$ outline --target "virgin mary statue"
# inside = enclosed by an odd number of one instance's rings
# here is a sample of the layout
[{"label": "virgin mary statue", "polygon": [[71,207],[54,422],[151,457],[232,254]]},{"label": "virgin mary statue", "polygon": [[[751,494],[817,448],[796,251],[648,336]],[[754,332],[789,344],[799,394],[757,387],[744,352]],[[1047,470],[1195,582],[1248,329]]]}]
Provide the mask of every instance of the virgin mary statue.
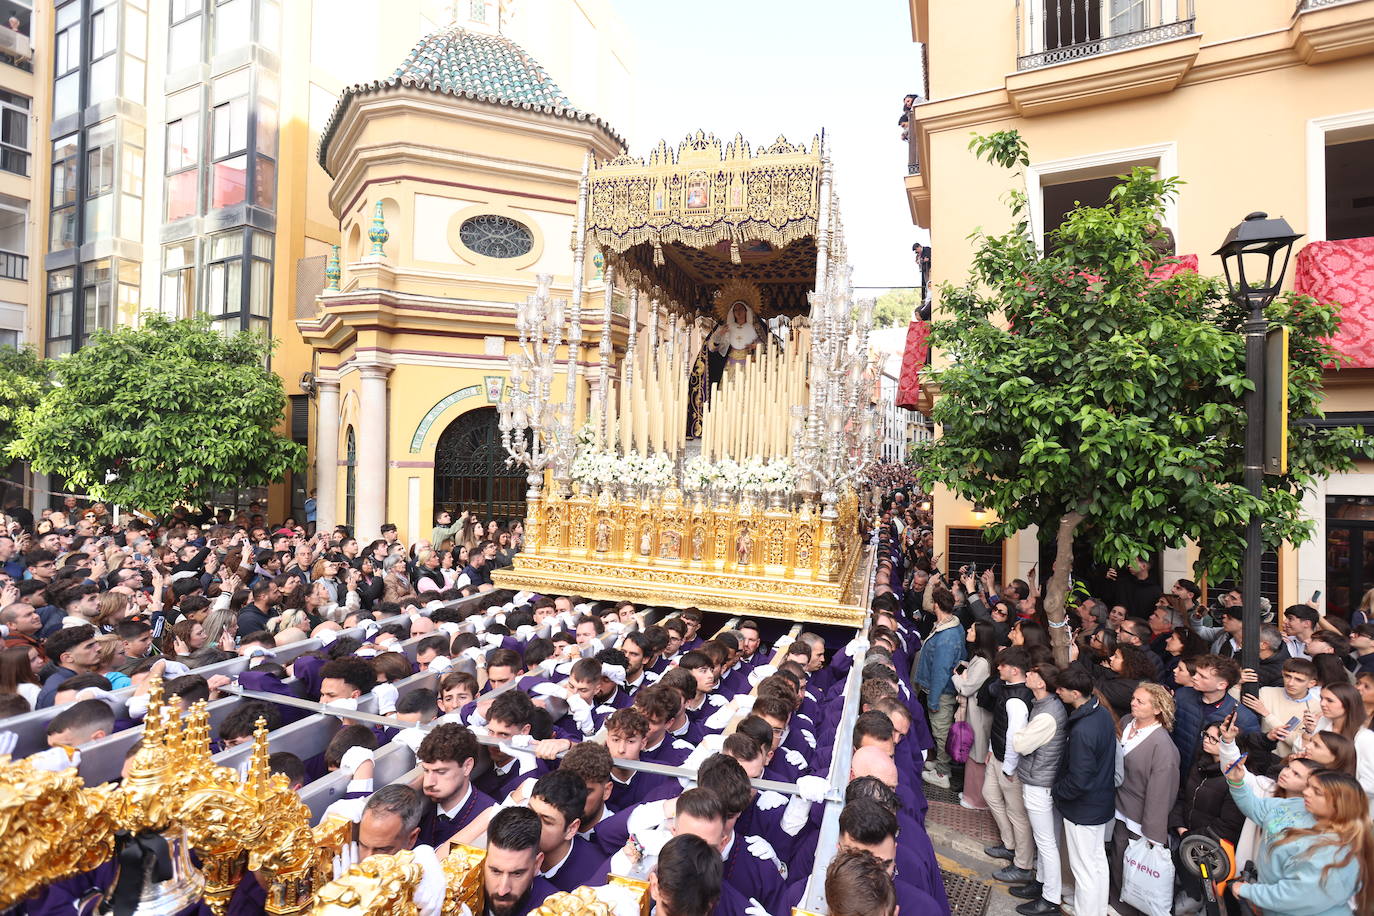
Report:
[{"label": "virgin mary statue", "polygon": [[689,437],[700,437],[703,411],[710,398],[713,387],[717,385],[731,366],[741,366],[756,352],[766,345],[769,338],[768,326],[757,316],[758,289],[754,285],[737,281],[729,284],[718,293],[717,315],[718,321],[697,356],[691,374],[687,433]]}]

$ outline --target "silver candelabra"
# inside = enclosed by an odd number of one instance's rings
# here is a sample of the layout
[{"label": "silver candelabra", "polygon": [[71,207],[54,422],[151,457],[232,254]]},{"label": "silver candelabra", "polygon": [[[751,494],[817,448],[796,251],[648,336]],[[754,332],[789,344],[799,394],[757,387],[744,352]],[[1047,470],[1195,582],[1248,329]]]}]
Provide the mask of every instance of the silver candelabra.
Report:
[{"label": "silver candelabra", "polygon": [[552,275],[538,274],[536,292],[517,308],[516,325],[519,335],[519,350],[509,357],[510,371],[508,395],[499,405],[499,426],[510,466],[521,466],[527,469],[528,501],[539,498],[545,470],[561,461],[570,464],[574,443],[570,405],[566,402],[554,403],[552,385],[557,364],[556,353],[562,341],[567,303],[565,299],[549,300]]}]

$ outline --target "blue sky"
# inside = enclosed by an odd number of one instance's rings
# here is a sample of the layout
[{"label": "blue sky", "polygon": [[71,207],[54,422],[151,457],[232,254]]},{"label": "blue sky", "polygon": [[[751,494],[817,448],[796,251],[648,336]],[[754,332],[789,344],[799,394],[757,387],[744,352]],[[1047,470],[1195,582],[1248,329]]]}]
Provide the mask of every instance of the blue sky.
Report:
[{"label": "blue sky", "polygon": [[709,130],[725,141],[741,131],[754,145],[771,142],[781,133],[798,143],[824,128],[831,145],[855,285],[889,286],[915,284],[910,245],[926,237],[912,225],[903,192],[907,156],[897,125],[903,93],[921,89],[919,47],[912,42],[907,4],[901,0],[692,0],[611,0],[638,44],[637,126],[628,138],[633,153],[645,154],[661,137],[674,144],[695,129]]}]

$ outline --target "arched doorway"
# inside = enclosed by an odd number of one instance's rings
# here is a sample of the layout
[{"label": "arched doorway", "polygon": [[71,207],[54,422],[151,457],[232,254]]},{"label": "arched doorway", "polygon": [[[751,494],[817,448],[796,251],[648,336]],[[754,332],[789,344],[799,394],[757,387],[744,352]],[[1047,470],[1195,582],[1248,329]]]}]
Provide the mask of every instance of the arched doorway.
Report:
[{"label": "arched doorway", "polygon": [[450,423],[440,436],[436,447],[434,482],[434,512],[449,510],[456,520],[459,511],[468,510],[482,520],[524,518],[526,481],[523,469],[506,467],[507,453],[501,442],[497,409],[492,406],[468,411]]}]

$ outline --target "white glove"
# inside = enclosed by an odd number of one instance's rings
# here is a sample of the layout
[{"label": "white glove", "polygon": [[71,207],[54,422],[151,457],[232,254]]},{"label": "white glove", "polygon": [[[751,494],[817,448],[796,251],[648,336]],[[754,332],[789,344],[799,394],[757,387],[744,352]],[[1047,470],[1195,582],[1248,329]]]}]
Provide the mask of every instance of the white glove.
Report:
[{"label": "white glove", "polygon": [[627,629],[625,625],[617,621],[606,624],[606,632],[611,635],[618,636],[624,633]]},{"label": "white glove", "polygon": [[331,629],[321,629],[316,635],[320,642],[322,648],[327,647],[338,637],[339,631]]},{"label": "white glove", "polygon": [[432,848],[427,845],[419,845],[413,851],[414,861],[422,867],[422,876],[414,891],[413,901],[418,911],[417,916],[440,916],[447,891],[447,882],[444,870]]},{"label": "white glove", "polygon": [[493,620],[494,623],[504,626],[506,623],[506,613],[502,612],[499,612],[494,615]]},{"label": "white glove", "polygon": [[493,634],[489,633],[482,636],[482,640],[483,644],[493,649],[502,647],[504,637],[498,634]]},{"label": "white glove", "polygon": [[777,854],[767,840],[756,834],[745,837],[747,850],[756,858],[760,860],[778,862]]},{"label": "white glove", "polygon": [[363,632],[365,639],[370,638],[380,631],[380,624],[374,620],[368,619],[360,622],[359,627]]},{"label": "white glove", "polygon": [[512,607],[523,606],[532,600],[536,594],[526,591],[519,591],[514,597],[511,603]]},{"label": "white glove", "polygon": [[765,664],[752,669],[747,676],[747,680],[751,687],[757,686],[761,681],[770,676],[777,673],[777,668],[769,664]]},{"label": "white glove", "polygon": [[747,715],[752,710],[756,697],[752,694],[739,694],[734,700],[736,709],[740,712]]},{"label": "white glove", "polygon": [[807,801],[814,804],[824,801],[830,789],[829,781],[819,776],[811,775],[804,775],[797,778],[796,786],[798,794]]},{"label": "white glove", "polygon": [[585,735],[592,735],[595,730],[592,714],[592,707],[590,703],[577,695],[570,695],[567,701],[568,709],[580,731]]},{"label": "white glove", "polygon": [[376,657],[379,653],[378,649],[366,646],[362,646],[353,654],[357,657],[364,658],[369,658]]},{"label": "white glove", "polygon": [[472,623],[474,628],[474,632],[480,635],[484,633],[489,623],[487,619],[483,616],[477,615],[473,615],[465,620]]},{"label": "white glove", "polygon": [[532,735],[521,733],[515,733],[507,742],[511,747],[523,749],[533,747],[536,739]]},{"label": "white glove", "polygon": [[769,790],[759,793],[755,803],[760,810],[767,811],[771,811],[783,806],[787,803],[787,799],[783,794],[776,791]]},{"label": "white glove", "polygon": [[870,645],[867,639],[860,637],[856,637],[846,646],[844,651],[851,659],[856,658],[866,652]]},{"label": "white glove", "polygon": [[745,916],[771,916],[765,907],[751,896],[748,900],[748,904],[744,910]]},{"label": "white glove", "polygon": [[447,634],[451,641],[461,630],[459,623],[448,621],[438,625],[437,629]]},{"label": "white glove", "polygon": [[537,628],[529,624],[525,624],[516,628],[515,633],[516,638],[527,642],[535,637],[537,633]]},{"label": "white glove", "polygon": [[72,749],[69,755],[67,748],[58,746],[31,755],[27,758],[36,769],[54,772],[60,772],[69,768],[79,767],[81,756],[79,750]]},{"label": "white glove", "polygon": [[400,743],[406,746],[413,752],[417,752],[427,733],[426,731],[418,727],[411,727],[399,731],[392,739],[392,743]]},{"label": "white glove", "polygon": [[332,864],[333,876],[335,880],[343,877],[358,860],[358,852],[356,843],[351,842],[344,845],[339,853],[334,856]]},{"label": "white glove", "polygon": [[454,665],[452,659],[447,656],[439,655],[429,662],[427,670],[442,673],[450,671]]},{"label": "white glove", "polygon": [[130,695],[126,702],[126,708],[129,718],[135,720],[141,720],[145,718],[149,707],[149,695],[145,693],[143,694],[134,694]]},{"label": "white glove", "polygon": [[11,756],[18,742],[18,737],[16,733],[12,731],[7,730],[5,731],[0,731],[0,756]]},{"label": "white glove", "polygon": [[805,757],[794,749],[788,748],[784,748],[784,756],[788,763],[797,768],[807,768],[808,765]]},{"label": "white glove", "polygon": [[624,666],[616,665],[608,663],[603,663],[601,667],[602,669],[602,676],[606,677],[619,686],[624,686],[625,683],[626,673]]},{"label": "white glove", "polygon": [[639,836],[650,831],[664,828],[666,820],[663,804],[659,802],[642,804],[632,808],[626,824],[627,831],[632,835]]},{"label": "white glove", "polygon": [[339,770],[347,773],[351,778],[362,763],[374,760],[373,750],[360,746],[355,746],[348,749],[343,755],[340,762]]},{"label": "white glove", "polygon": [[565,612],[560,614],[558,619],[563,623],[565,629],[571,630],[575,629],[577,619],[577,615],[572,612]]},{"label": "white glove", "polygon": [[815,749],[817,745],[817,740],[811,732],[805,729],[801,729],[800,731],[804,740],[807,742],[810,748]]},{"label": "white glove", "polygon": [[773,648],[780,651],[791,645],[794,641],[793,637],[787,634],[784,634],[775,641]]},{"label": "white glove", "polygon": [[191,673],[191,669],[186,665],[180,662],[171,660],[165,660],[164,672],[163,677],[164,682],[170,679],[184,676]]},{"label": "white glove", "polygon": [[390,683],[379,683],[374,687],[373,692],[377,700],[378,714],[387,715],[395,711],[399,693],[397,687]]},{"label": "white glove", "polygon": [[465,658],[470,660],[478,667],[486,667],[486,661],[485,652],[479,647],[469,647],[461,652],[459,658]]},{"label": "white glove", "polygon": [[538,667],[549,676],[554,675],[560,662],[556,656],[551,656],[538,663]]}]

